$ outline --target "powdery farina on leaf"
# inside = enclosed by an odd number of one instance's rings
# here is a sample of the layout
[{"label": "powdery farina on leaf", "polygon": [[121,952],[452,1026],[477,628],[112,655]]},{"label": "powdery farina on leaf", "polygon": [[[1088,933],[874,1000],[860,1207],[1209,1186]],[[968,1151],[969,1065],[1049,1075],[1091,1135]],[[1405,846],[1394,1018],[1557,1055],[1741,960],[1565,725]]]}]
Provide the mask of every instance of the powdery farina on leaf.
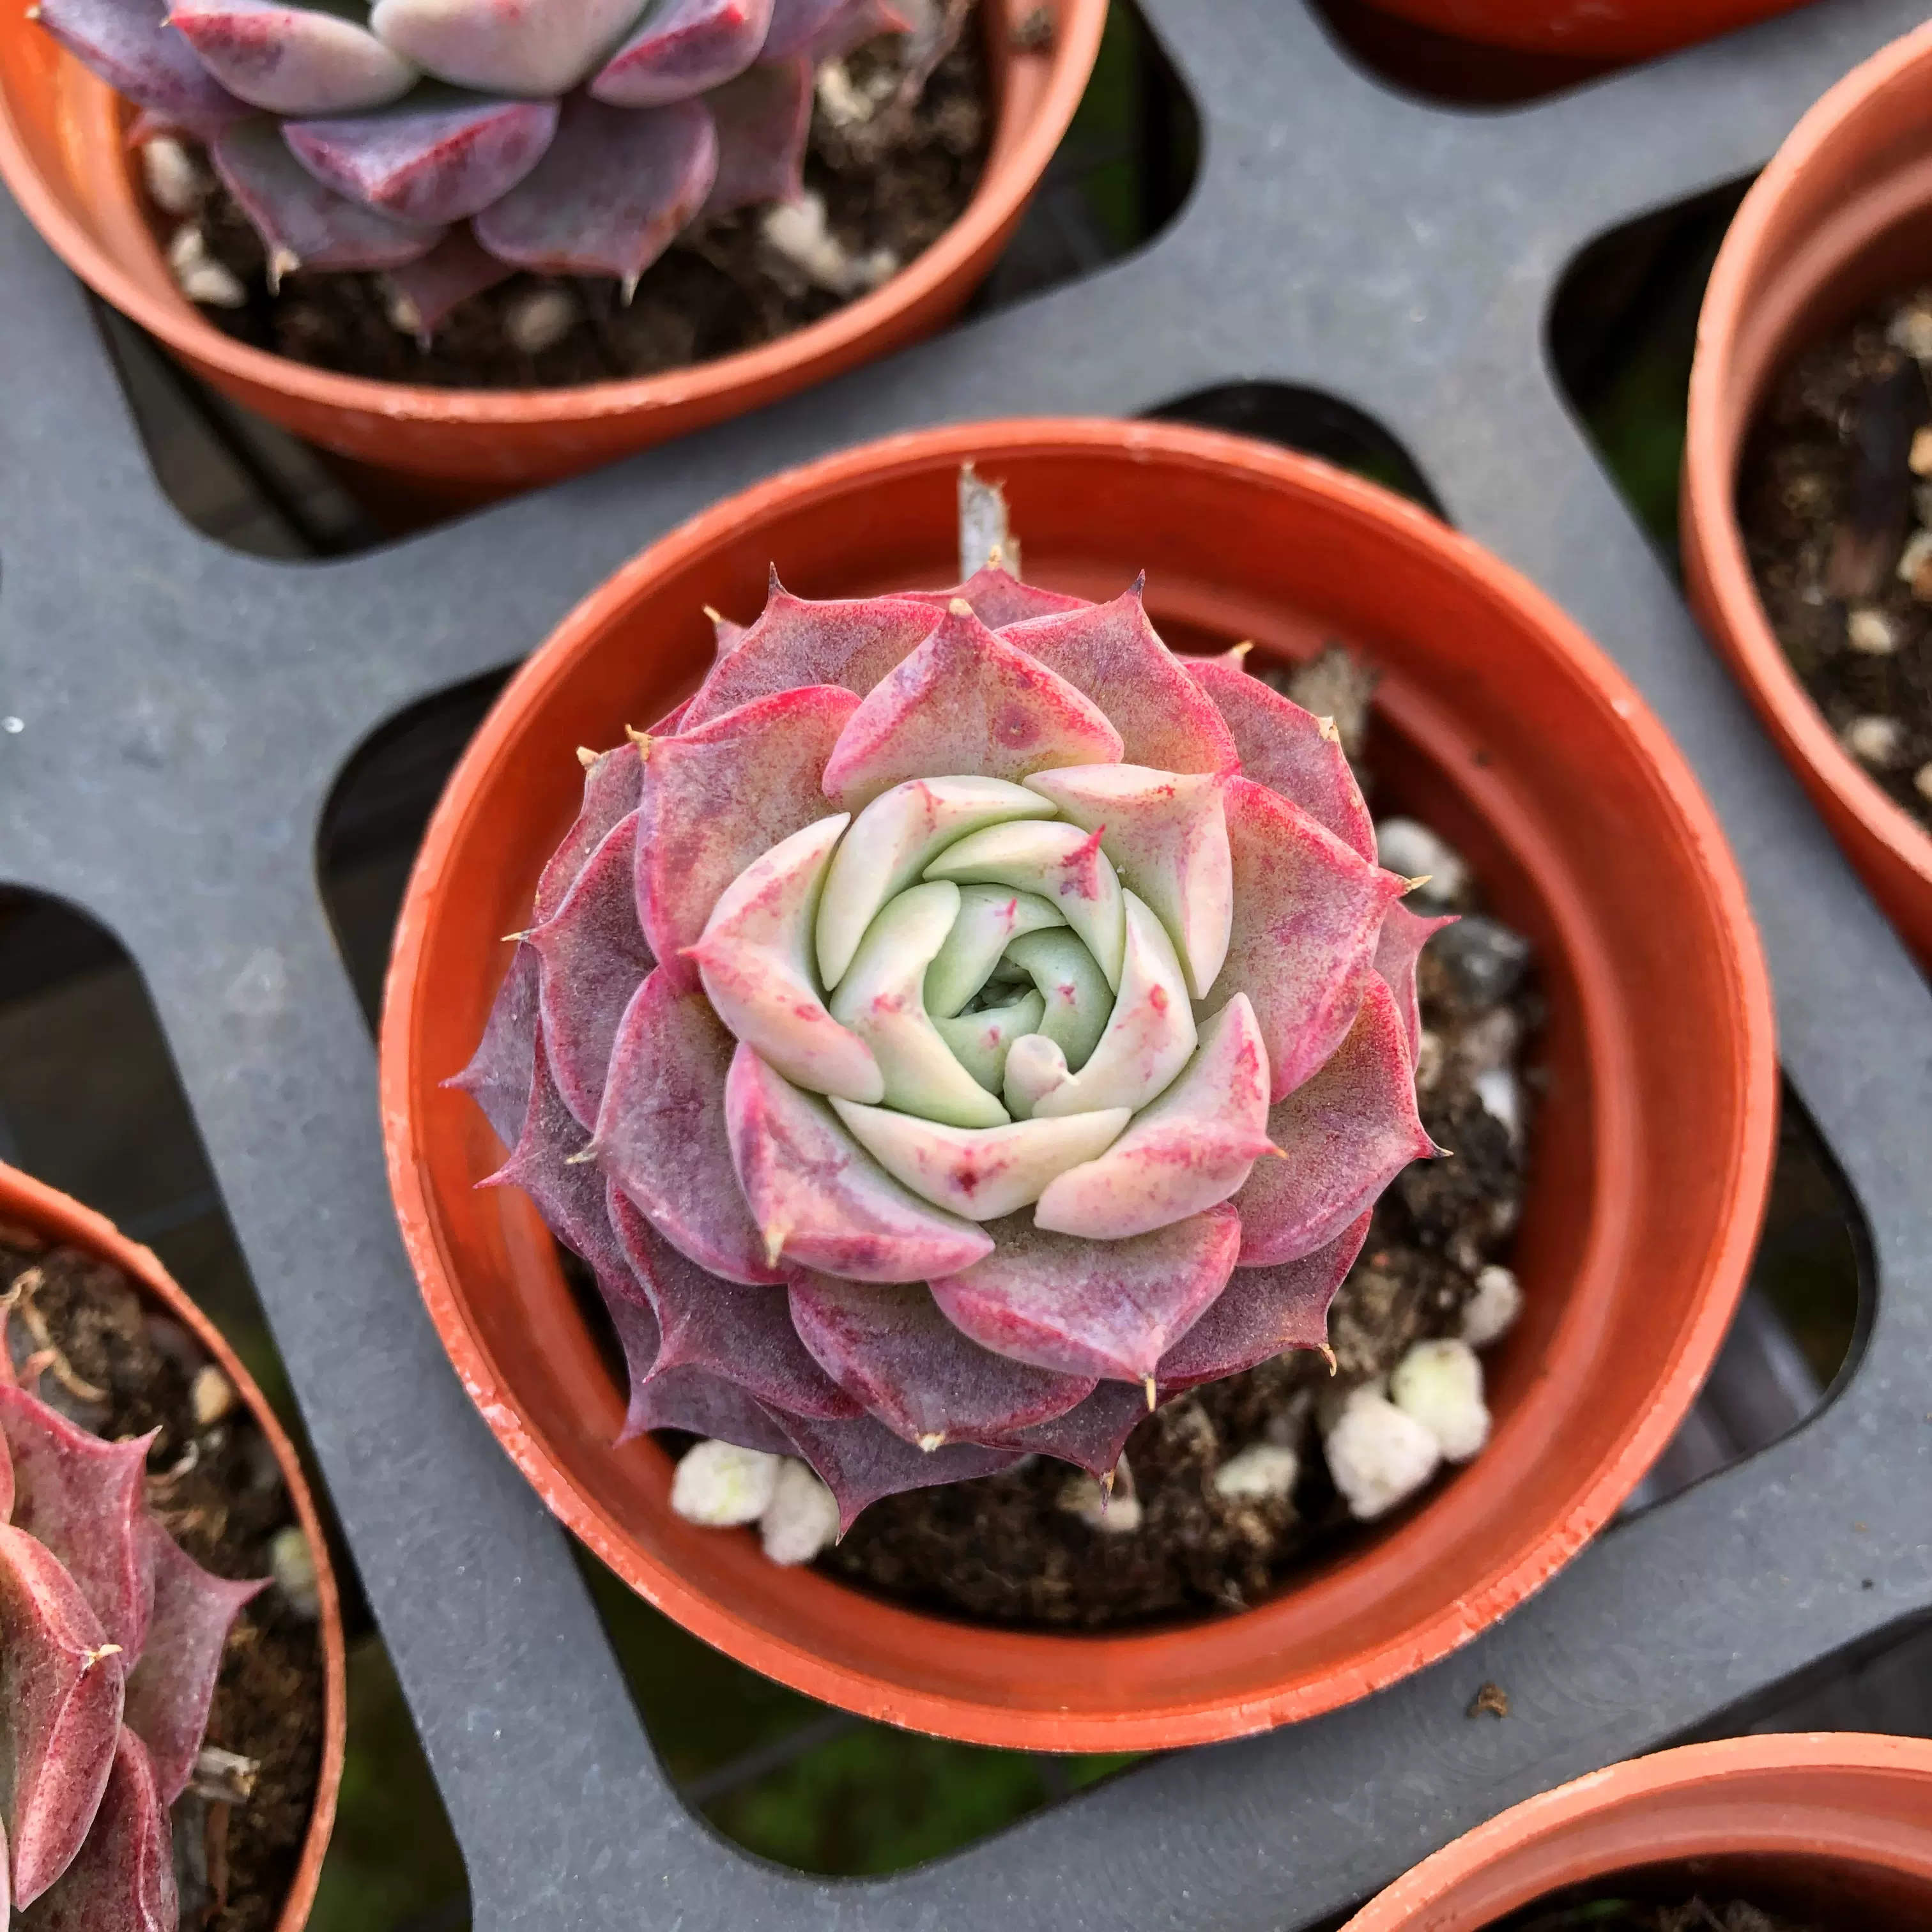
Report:
[{"label": "powdery farina on leaf", "polygon": [[[1360,849],[1367,817],[1329,735],[1232,664],[1184,666],[1158,640],[1136,590],[1100,607],[1024,586],[993,566],[957,590],[817,604],[773,586],[763,616],[742,631],[720,620],[718,657],[702,687],[631,761],[619,752],[590,764],[585,810],[544,877],[538,928],[516,953],[466,1085],[500,1122],[520,1087],[530,1096],[506,1180],[522,1180],[561,1239],[590,1259],[623,1340],[634,1384],[627,1430],[670,1426],[807,1462],[836,1496],[842,1525],[878,1496],[986,1474],[1039,1453],[1104,1477],[1152,1400],[1324,1340],[1328,1305],[1362,1244],[1373,1199],[1406,1161],[1432,1151],[1417,1117],[1412,1067],[1414,956],[1434,928],[1396,904],[1405,886]],[[595,1090],[604,1058],[593,1136],[564,1103],[562,1068],[580,1098]],[[626,845],[634,906],[615,888]]]}]

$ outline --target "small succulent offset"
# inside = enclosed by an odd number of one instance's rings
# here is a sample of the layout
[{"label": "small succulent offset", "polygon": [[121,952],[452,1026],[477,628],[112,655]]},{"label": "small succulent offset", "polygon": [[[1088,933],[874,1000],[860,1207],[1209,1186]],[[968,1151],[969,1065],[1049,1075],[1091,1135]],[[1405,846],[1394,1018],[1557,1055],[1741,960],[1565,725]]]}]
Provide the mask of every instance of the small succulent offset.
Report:
[{"label": "small succulent offset", "polygon": [[262,237],[273,278],[292,269],[387,269],[428,329],[461,300],[519,270],[614,278],[628,290],[681,231],[701,217],[800,194],[816,67],[878,34],[910,26],[891,0],[38,0],[32,16],[144,112],[144,128],[184,131],[204,139],[222,179]]},{"label": "small succulent offset", "polygon": [[227,1631],[236,1613],[265,1585],[227,1581],[204,1571],[176,1545],[146,1505],[146,1461],[152,1437],[109,1442],[80,1428],[10,1376],[0,1384],[0,1818],[6,1838],[0,1869],[0,1913],[10,1897],[21,1926],[41,1932],[174,1932],[178,1919],[169,1808],[188,1786],[201,1750]]},{"label": "small succulent offset", "polygon": [[719,657],[695,696],[659,725],[586,762],[583,812],[548,866],[476,1058],[458,1078],[514,1152],[493,1183],[521,1186],[557,1236],[594,1270],[628,1354],[634,1382],[627,1433],[664,1426],[808,1463],[836,1494],[844,1524],[880,1496],[992,1472],[1039,1452],[1109,1479],[1127,1434],[1160,1398],[1325,1340],[1327,1305],[1365,1239],[1371,1204],[1400,1169],[1433,1149],[1416,1113],[1416,956],[1437,925],[1398,904],[1410,883],[1377,866],[1372,826],[1334,730],[1227,658],[1177,658],[1150,625],[1139,586],[1102,604],[1030,586],[993,564],[953,591],[808,602],[778,586],[748,630],[720,622]]}]

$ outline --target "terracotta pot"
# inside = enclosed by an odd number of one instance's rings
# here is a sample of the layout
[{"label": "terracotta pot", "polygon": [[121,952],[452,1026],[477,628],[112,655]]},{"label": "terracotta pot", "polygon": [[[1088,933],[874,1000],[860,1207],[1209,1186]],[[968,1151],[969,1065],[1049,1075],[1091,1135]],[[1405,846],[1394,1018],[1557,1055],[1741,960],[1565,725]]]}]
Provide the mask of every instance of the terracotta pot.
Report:
[{"label": "terracotta pot", "polygon": [[1678,1883],[1710,1899],[1729,1888],[1762,1906],[1873,1932],[1907,1932],[1932,1922],[1932,1742],[1856,1734],[1749,1736],[1676,1749],[1615,1766],[1520,1804],[1444,1848],[1387,1889],[1348,1923],[1345,1932],[1475,1932],[1557,1889],[1629,1874],[1643,1883]]},{"label": "terracotta pot", "polygon": [[338,1594],[322,1526],[294,1448],[262,1393],[220,1331],[174,1280],[152,1250],[127,1238],[105,1217],[20,1170],[0,1162],[0,1222],[28,1228],[48,1242],[82,1249],[122,1271],[147,1304],[189,1330],[230,1382],[273,1452],[296,1516],[314,1558],[325,1675],[324,1736],[321,1766],[308,1831],[275,1932],[300,1932],[308,1922],[333,1825],[344,1754],[346,1717],[345,1648]]},{"label": "terracotta pot", "polygon": [[[460,1374],[503,1444],[569,1528],[648,1599],[722,1649],[812,1696],[901,1724],[992,1744],[1073,1751],[1168,1747],[1255,1731],[1353,1700],[1444,1654],[1524,1600],[1602,1526],[1667,1442],[1711,1364],[1744,1280],[1773,1153],[1776,1076],[1768,982],[1742,889],[1712,815],[1667,737],[1629,686],[1563,614],[1501,562],[1406,502],[1313,460],[1237,438],[1176,425],[1048,420],[942,428],[844,453],[736,496],[663,539],[591,596],[517,675],[470,746],[431,822],[400,914],[382,1037],[382,1106],[393,1192],[428,1304]],[[576,811],[578,744],[605,745],[664,712],[696,682],[712,655],[705,604],[746,620],[763,604],[769,566],[800,595],[828,597],[954,580],[956,472],[969,458],[1006,486],[1031,578],[1096,598],[1114,596],[1145,566],[1154,620],[1176,650],[1207,652],[1243,638],[1288,658],[1346,638],[1383,669],[1375,766],[1381,808],[1418,810],[1469,856],[1498,914],[1537,943],[1551,1013],[1542,1051],[1550,1079],[1516,1255],[1528,1312],[1491,1366],[1494,1443],[1398,1524],[1359,1539],[1252,1611],[1124,1635],[1043,1635],[947,1622],[766,1562],[752,1537],[693,1528],[669,1510],[670,1458],[649,1439],[612,1448],[626,1409],[622,1383],[580,1316],[536,1214],[514,1190],[476,1190],[502,1153],[474,1106],[438,1084],[467,1061],[542,863]]]},{"label": "terracotta pot", "polygon": [[1705,297],[1690,383],[1681,511],[1682,549],[1690,600],[1855,866],[1924,964],[1932,968],[1932,838],[1846,753],[1784,656],[1758,598],[1736,512],[1736,484],[1742,451],[1760,404],[1785,366],[1888,291],[1932,277],[1932,26],[1892,43],[1840,81],[1805,115],[1745,198],[1720,249]]},{"label": "terracotta pot", "polygon": [[1790,10],[1802,0],[1372,0],[1372,4],[1388,13],[1460,38],[1540,53],[1622,62],[1648,58]]},{"label": "terracotta pot", "polygon": [[224,394],[325,448],[374,469],[435,480],[449,502],[476,502],[573,474],[771,401],[912,342],[947,322],[967,302],[1013,230],[1070,122],[1094,63],[1107,11],[1106,0],[1049,0],[1056,28],[1050,52],[1016,52],[1012,32],[1033,0],[986,0],[984,11],[998,112],[987,166],[965,214],[930,249],[877,291],[780,340],[661,375],[560,389],[500,392],[421,387],[335,374],[234,342],[181,296],[151,230],[124,152],[125,104],[16,8],[0,10],[0,176],[48,242],[96,292],[148,331]]}]

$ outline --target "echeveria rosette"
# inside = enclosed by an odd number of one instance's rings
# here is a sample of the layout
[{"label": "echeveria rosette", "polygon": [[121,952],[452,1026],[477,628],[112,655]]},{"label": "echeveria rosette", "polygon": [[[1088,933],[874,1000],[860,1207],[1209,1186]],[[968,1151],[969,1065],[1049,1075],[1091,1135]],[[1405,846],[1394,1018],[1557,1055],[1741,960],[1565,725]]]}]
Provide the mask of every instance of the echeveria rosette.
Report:
[{"label": "echeveria rosette", "polygon": [[613,277],[629,289],[683,229],[703,217],[800,194],[816,64],[910,22],[886,0],[38,0],[32,16],[145,113],[142,124],[202,136],[226,184],[262,237],[273,277],[292,268],[387,270],[428,332],[459,302],[519,270]]},{"label": "echeveria rosette", "polygon": [[514,1151],[494,1182],[518,1184],[597,1276],[631,1362],[630,1432],[667,1426],[805,1458],[836,1492],[844,1522],[880,1495],[991,1472],[1030,1452],[1110,1473],[1130,1430],[1160,1396],[1324,1341],[1328,1304],[1364,1240],[1371,1204],[1402,1166],[1432,1150],[1416,1114],[1414,958],[1433,926],[1397,904],[1408,883],[1377,866],[1369,818],[1333,730],[1232,662],[1174,657],[1147,620],[1139,587],[1100,605],[1032,587],[992,567],[954,592],[809,603],[778,588],[748,630],[721,626],[718,659],[697,694],[660,727],[588,762],[583,812],[548,866],[475,1060],[459,1077]]},{"label": "echeveria rosette", "polygon": [[146,1460],[152,1437],[112,1443],[88,1433],[10,1378],[0,1351],[0,1812],[6,1853],[0,1864],[0,1914],[9,1891],[22,1927],[63,1932],[174,1932],[178,1917],[169,1808],[187,1786],[202,1745],[227,1632],[236,1614],[264,1585],[228,1581],[205,1572],[174,1543],[146,1504]]}]

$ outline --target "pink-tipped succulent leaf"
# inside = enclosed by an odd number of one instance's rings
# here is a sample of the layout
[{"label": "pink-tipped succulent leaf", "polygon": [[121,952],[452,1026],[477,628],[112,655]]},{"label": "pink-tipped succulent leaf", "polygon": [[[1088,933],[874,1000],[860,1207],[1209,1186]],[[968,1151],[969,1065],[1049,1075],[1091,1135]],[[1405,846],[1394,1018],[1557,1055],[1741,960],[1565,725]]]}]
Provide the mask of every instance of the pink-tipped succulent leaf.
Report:
[{"label": "pink-tipped succulent leaf", "polygon": [[[1183,665],[1154,632],[1138,588],[1106,605],[1032,590],[993,566],[954,592],[818,604],[773,587],[758,622],[728,630],[698,695],[644,750],[635,792],[602,760],[587,775],[586,812],[543,880],[544,918],[518,956],[465,1085],[499,1116],[519,1089],[533,1094],[512,1166],[567,1244],[596,1244],[562,1168],[607,1182],[604,1214],[655,1324],[633,1349],[631,1426],[696,1427],[756,1448],[786,1442],[836,1490],[844,1521],[878,1496],[990,1472],[1016,1454],[1044,1453],[1102,1474],[1158,1395],[1324,1340],[1327,1305],[1364,1238],[1368,1207],[1406,1162],[1432,1150],[1417,1118],[1412,1066],[1414,956],[1432,928],[1397,905],[1404,885],[1359,849],[1366,819],[1346,766],[1318,724],[1237,668]],[[558,1088],[596,1087],[595,1132],[578,1150]],[[542,955],[541,1024],[532,1024],[530,953]]]},{"label": "pink-tipped succulent leaf", "polygon": [[206,136],[253,113],[250,106],[226,88],[195,54],[188,39],[170,25],[170,0],[39,0],[31,16],[58,42],[116,90],[142,108],[153,125],[184,130]]}]

